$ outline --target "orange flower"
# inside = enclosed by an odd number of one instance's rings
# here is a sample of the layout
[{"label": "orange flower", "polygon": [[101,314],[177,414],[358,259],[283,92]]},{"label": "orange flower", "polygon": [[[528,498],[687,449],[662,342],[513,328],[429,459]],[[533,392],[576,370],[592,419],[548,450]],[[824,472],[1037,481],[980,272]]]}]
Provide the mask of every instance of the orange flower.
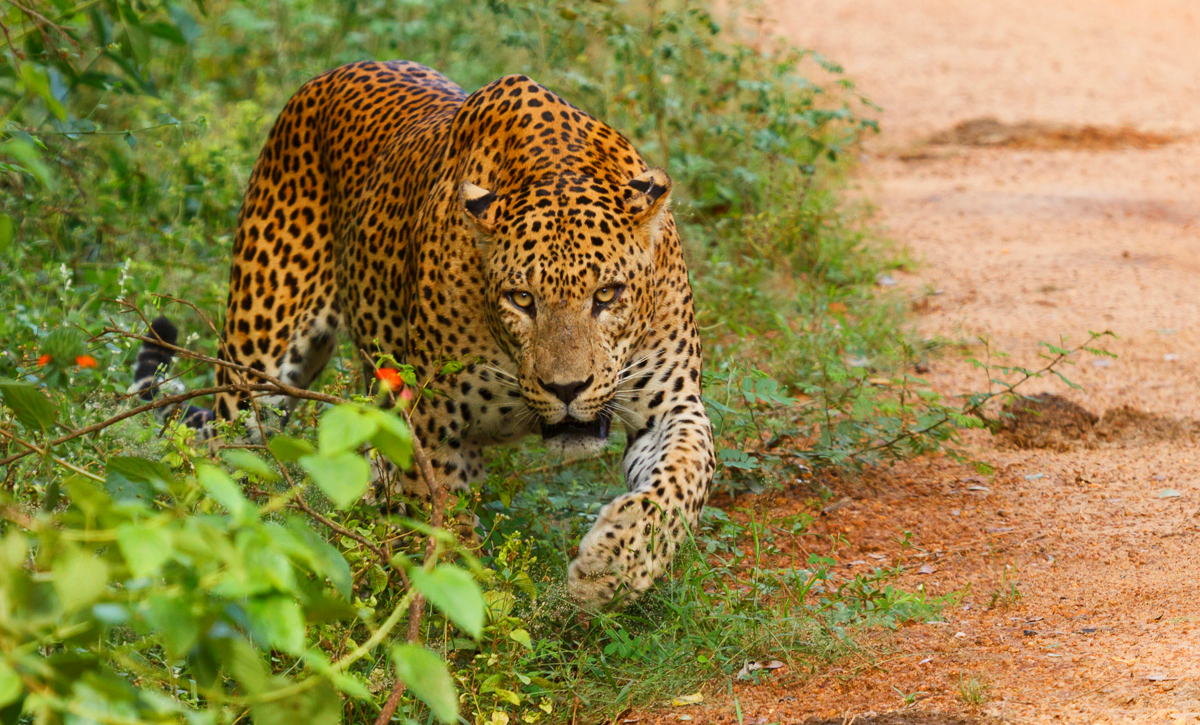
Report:
[{"label": "orange flower", "polygon": [[378,368],[375,373],[376,378],[382,381],[387,385],[389,389],[395,389],[403,386],[403,382],[398,371],[392,368]]},{"label": "orange flower", "polygon": [[97,367],[97,362],[94,357],[85,354],[76,357],[75,360],[76,364],[82,368],[93,368]]},{"label": "orange flower", "polygon": [[40,366],[44,366],[50,362],[51,358],[50,354],[44,354],[38,358],[37,364]]}]

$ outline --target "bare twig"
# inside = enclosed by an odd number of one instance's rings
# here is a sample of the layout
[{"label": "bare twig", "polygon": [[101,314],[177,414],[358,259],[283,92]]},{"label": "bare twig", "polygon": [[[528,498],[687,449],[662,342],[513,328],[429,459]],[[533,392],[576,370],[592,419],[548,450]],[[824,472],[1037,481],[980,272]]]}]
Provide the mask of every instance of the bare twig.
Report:
[{"label": "bare twig", "polygon": [[[398,706],[399,701],[405,690],[405,682],[397,677],[381,711],[373,725],[385,725],[390,721]],[[410,619],[410,641],[411,639],[412,622],[415,620]],[[416,605],[418,599],[414,599],[413,605]]]},{"label": "bare twig", "polygon": [[[404,588],[409,586],[407,578],[403,570],[390,566],[390,557],[382,548],[364,536],[337,523],[315,510],[304,500],[302,495],[298,494],[289,506],[304,513],[339,535],[347,537],[361,544],[375,555],[382,568],[389,572],[389,577],[397,584]],[[393,575],[398,575],[399,579],[395,579]]]},{"label": "bare twig", "polygon": [[18,76],[20,69],[20,63],[24,58],[24,54],[14,47],[8,26],[0,18],[0,32],[3,32],[6,41],[7,47],[11,49],[14,62],[14,67],[18,72]]},{"label": "bare twig", "polygon": [[[15,0],[8,0],[9,3],[15,7],[33,21],[36,28],[41,35],[46,46],[60,52],[58,44],[51,40],[43,27],[48,27],[72,45],[78,53],[81,48],[79,42],[73,37],[60,25],[34,10],[23,5]],[[11,48],[11,39],[9,41]]]},{"label": "bare twig", "polygon": [[225,360],[219,359],[165,342],[157,338],[130,332],[116,328],[108,327],[103,330],[102,334],[115,334],[160,346],[182,357],[196,360],[227,368],[251,377],[260,379],[274,387],[275,391],[293,397],[315,400],[337,405],[348,402],[346,399],[293,386],[265,372]]},{"label": "bare twig", "polygon": [[[174,405],[195,398],[218,393],[244,391],[282,394],[334,404],[341,404],[349,401],[330,395],[268,383],[264,384],[241,385],[231,384],[201,388],[170,396],[164,396],[153,401],[124,411],[105,420],[73,431],[45,444],[46,448],[51,448],[67,441],[105,429],[121,421],[139,414]],[[36,450],[28,450],[0,460],[1,467],[32,454]]]},{"label": "bare twig", "polygon": [[185,125],[199,125],[200,121],[174,121],[133,129],[104,130],[96,129],[86,130],[80,129],[65,131],[48,131],[31,128],[21,128],[17,130],[40,136],[127,136],[168,127],[181,127]]},{"label": "bare twig", "polygon": [[[62,21],[80,13],[93,6],[99,4],[105,0],[87,0],[73,8],[67,9],[55,17],[55,21]],[[15,40],[19,41],[34,31],[41,33],[45,32],[34,23],[34,27],[24,30],[16,34]],[[15,47],[13,38],[9,37],[6,31],[6,35],[7,45],[0,46],[0,50],[7,48],[11,48],[15,56],[21,52]]]},{"label": "bare twig", "polygon": [[38,446],[22,439],[1,427],[0,434],[14,442],[27,448],[29,453],[36,452],[42,455],[50,458],[56,463],[70,470],[97,481],[104,481],[104,478],[68,462],[60,458],[50,455],[47,449]]}]

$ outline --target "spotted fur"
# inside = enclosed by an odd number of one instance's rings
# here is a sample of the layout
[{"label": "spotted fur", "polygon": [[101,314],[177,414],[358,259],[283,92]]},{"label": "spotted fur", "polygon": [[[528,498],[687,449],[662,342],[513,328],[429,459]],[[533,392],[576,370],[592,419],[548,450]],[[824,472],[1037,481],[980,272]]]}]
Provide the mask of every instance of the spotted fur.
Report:
[{"label": "spotted fur", "polygon": [[[325,366],[343,329],[368,357],[382,352],[414,366],[419,380],[429,380],[448,396],[424,400],[415,410],[414,427],[444,485],[459,491],[483,475],[480,447],[541,432],[552,450],[570,456],[600,451],[611,421],[627,428],[624,468],[629,490],[605,506],[569,568],[569,588],[586,606],[604,605],[621,593],[635,598],[661,575],[707,499],[715,465],[712,432],[701,401],[701,351],[680,240],[668,204],[671,182],[664,171],[650,168],[622,135],[524,76],[507,76],[470,95],[434,70],[409,62],[363,62],[340,67],[311,80],[289,101],[269,135],[250,180],[237,230],[223,338],[226,359],[307,387]],[[215,412],[229,419],[250,405],[244,396],[219,396]],[[456,375],[439,374],[448,359],[466,364]],[[422,488],[414,472],[402,484],[412,492]],[[217,383],[232,383],[236,374],[222,367]]]}]

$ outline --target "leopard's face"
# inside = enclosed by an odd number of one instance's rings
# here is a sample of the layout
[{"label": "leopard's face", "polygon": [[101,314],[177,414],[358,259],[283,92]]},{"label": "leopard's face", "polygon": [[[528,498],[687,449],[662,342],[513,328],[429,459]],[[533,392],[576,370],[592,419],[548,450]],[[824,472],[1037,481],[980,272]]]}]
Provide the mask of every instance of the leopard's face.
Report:
[{"label": "leopard's face", "polygon": [[480,242],[485,278],[487,320],[490,328],[515,363],[522,398],[539,423],[549,448],[570,458],[598,453],[604,446],[613,422],[623,420],[621,385],[632,382],[630,352],[647,331],[654,315],[653,254],[671,184],[664,171],[653,169],[618,187],[575,175],[499,196],[471,184],[462,185],[463,209]]}]

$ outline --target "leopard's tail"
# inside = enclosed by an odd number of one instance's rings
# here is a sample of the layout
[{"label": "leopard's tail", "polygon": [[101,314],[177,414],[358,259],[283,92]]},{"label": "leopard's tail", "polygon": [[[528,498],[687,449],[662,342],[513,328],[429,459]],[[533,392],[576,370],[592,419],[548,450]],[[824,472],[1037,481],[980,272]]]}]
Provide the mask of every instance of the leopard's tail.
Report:
[{"label": "leopard's tail", "polygon": [[[138,353],[134,370],[134,382],[128,390],[128,394],[138,396],[142,401],[153,402],[161,392],[176,394],[184,392],[184,386],[176,379],[167,378],[178,337],[177,327],[165,317],[159,317],[152,322],[148,336],[156,341],[144,340]],[[156,415],[163,420],[178,416],[186,426],[207,432],[215,416],[212,410],[193,405],[184,401],[156,409]]]}]

